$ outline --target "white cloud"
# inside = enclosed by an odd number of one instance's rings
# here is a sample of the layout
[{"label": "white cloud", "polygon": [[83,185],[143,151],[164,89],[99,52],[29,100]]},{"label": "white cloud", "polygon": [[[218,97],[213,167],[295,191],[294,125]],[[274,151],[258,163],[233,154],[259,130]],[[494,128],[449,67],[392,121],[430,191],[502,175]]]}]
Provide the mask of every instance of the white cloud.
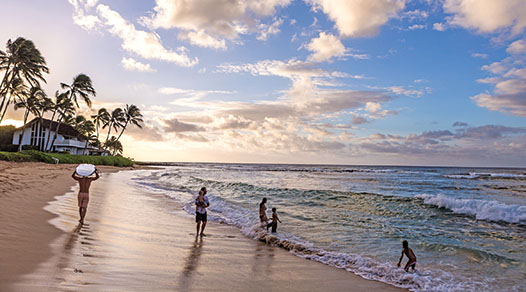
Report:
[{"label": "white cloud", "polygon": [[148,72],[155,72],[156,70],[151,67],[150,64],[145,64],[138,61],[132,58],[126,58],[124,57],[121,61],[122,66],[127,70],[131,71]]},{"label": "white cloud", "polygon": [[475,52],[471,53],[471,55],[472,57],[477,58],[486,59],[488,56],[488,54],[482,53],[476,53]]},{"label": "white cloud", "polygon": [[471,98],[480,106],[490,110],[510,113],[514,115],[526,117],[526,54],[521,54],[522,51],[521,46],[525,43],[523,39],[512,43],[506,51],[512,55],[499,62],[493,62],[492,64],[483,66],[481,69],[489,72],[495,75],[495,76],[477,80],[477,82],[494,85],[494,89],[492,93],[481,93]]},{"label": "white cloud", "polygon": [[187,40],[193,45],[202,47],[206,47],[225,50],[226,48],[226,43],[224,39],[220,40],[213,37],[208,34],[203,30],[197,31],[186,31],[182,32],[178,35],[179,39],[183,40]]},{"label": "white cloud", "polygon": [[[141,22],[151,28],[163,28],[167,29],[176,28],[182,30],[181,35],[184,39],[190,40],[192,44],[215,48],[223,48],[223,43],[226,48],[225,40],[235,41],[241,34],[246,34],[257,29],[257,24],[260,18],[266,16],[273,15],[278,7],[286,7],[291,0],[223,0],[207,1],[206,4],[200,1],[172,0],[156,0],[156,5],[151,16],[141,18]],[[275,23],[267,28],[267,35],[277,33],[279,24]]]},{"label": "white cloud", "polygon": [[526,39],[520,39],[522,40],[518,40],[509,45],[509,46],[506,51],[511,54],[526,54]]},{"label": "white cloud", "polygon": [[198,62],[198,58],[190,59],[188,56],[185,48],[181,47],[176,51],[165,48],[162,44],[159,36],[152,32],[147,32],[136,29],[134,25],[128,22],[115,11],[111,10],[109,6],[99,4],[97,7],[97,11],[107,27],[110,33],[122,39],[122,48],[129,52],[134,53],[146,59],[154,59],[176,63],[181,66],[188,67],[195,66]]},{"label": "white cloud", "polygon": [[443,23],[434,23],[433,25],[433,29],[439,31],[445,31],[446,29],[446,25]]},{"label": "white cloud", "polygon": [[424,29],[425,27],[425,25],[417,24],[415,24],[410,26],[409,25],[408,30],[415,30]]},{"label": "white cloud", "polygon": [[67,0],[72,5],[74,9],[74,13],[73,18],[74,23],[78,25],[84,29],[90,31],[95,29],[101,22],[97,16],[93,15],[86,15],[86,10],[96,5],[97,0],[90,0],[86,1],[80,0]]},{"label": "white cloud", "polygon": [[328,61],[335,57],[341,57],[345,55],[347,51],[345,47],[337,37],[331,34],[327,34],[321,31],[318,38],[313,38],[309,44],[307,45],[307,49],[313,53],[309,56],[309,60],[315,62],[319,62]]},{"label": "white cloud", "polygon": [[280,32],[280,28],[279,28],[283,22],[283,18],[277,18],[279,19],[274,19],[274,21],[271,25],[265,24],[260,24],[258,28],[260,32],[258,36],[257,37],[258,40],[267,40],[267,39],[270,35],[274,35],[279,33]]},{"label": "white cloud", "polygon": [[429,93],[432,91],[430,87],[420,88],[422,89],[416,89],[412,87],[407,88],[402,86],[391,86],[386,88],[388,90],[398,95],[402,95],[414,97],[420,97],[424,95],[425,93]]},{"label": "white cloud", "polygon": [[391,18],[395,17],[405,6],[405,0],[379,0],[373,1],[351,0],[308,0],[315,8],[323,11],[329,18],[335,22],[337,28],[342,36],[351,37],[356,37],[373,36],[377,34],[381,26],[385,24]]},{"label": "white cloud", "polygon": [[516,35],[522,32],[526,27],[526,6],[523,0],[446,0],[443,5],[444,11],[453,15],[448,20],[449,24],[455,25],[474,30],[480,33],[491,33],[498,32],[505,29],[511,29],[510,34]]}]

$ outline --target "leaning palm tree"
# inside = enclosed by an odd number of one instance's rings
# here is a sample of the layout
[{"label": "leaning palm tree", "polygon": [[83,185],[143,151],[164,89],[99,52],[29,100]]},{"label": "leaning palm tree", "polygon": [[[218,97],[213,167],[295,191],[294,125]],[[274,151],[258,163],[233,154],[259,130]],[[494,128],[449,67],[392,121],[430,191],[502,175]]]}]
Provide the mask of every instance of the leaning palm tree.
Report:
[{"label": "leaning palm tree", "polygon": [[[66,92],[60,93],[57,90],[55,93],[55,100],[54,105],[52,111],[53,111],[51,119],[51,122],[49,126],[49,134],[45,143],[44,151],[45,150],[46,151],[51,148],[49,148],[49,144],[51,140],[52,123],[55,119],[56,114],[59,113],[60,109],[63,107],[65,102],[67,102],[68,98]],[[57,118],[58,121],[58,118],[60,115]]]},{"label": "leaning palm tree", "polygon": [[[91,101],[89,97],[91,95],[95,97],[96,93],[92,85],[92,82],[89,76],[81,73],[74,77],[72,84],[69,85],[65,83],[60,84],[62,89],[65,89],[69,100],[76,105],[77,109],[79,106],[78,99],[79,95],[90,108],[91,106]],[[61,119],[58,119],[55,131],[53,141],[51,147],[52,148],[57,136],[58,130],[61,124]]]},{"label": "leaning palm tree", "polygon": [[105,142],[104,145],[106,149],[112,150],[112,155],[116,155],[117,151],[120,154],[122,154],[123,150],[122,144],[118,141],[117,140],[115,136],[113,136]]},{"label": "leaning palm tree", "polygon": [[27,94],[27,98],[21,100],[14,105],[15,110],[20,108],[24,108],[25,110],[23,118],[23,122],[22,135],[20,139],[18,147],[18,151],[22,151],[22,144],[25,132],[27,121],[29,114],[38,115],[39,110],[38,105],[41,99],[45,98],[46,95],[42,89],[38,87],[32,87]]},{"label": "leaning palm tree", "polygon": [[58,115],[57,124],[49,150],[53,149],[62,121],[66,120],[68,122],[75,113],[75,107],[73,103],[69,98],[66,98],[61,101],[58,111],[59,117]]},{"label": "leaning palm tree", "polygon": [[6,47],[6,51],[0,51],[0,71],[5,71],[4,77],[0,83],[0,96],[1,100],[0,105],[0,122],[4,119],[12,93],[12,84],[14,80],[21,79],[24,83],[26,82],[32,87],[36,87],[40,85],[39,81],[46,82],[43,73],[49,73],[49,70],[46,65],[46,61],[32,41],[19,37],[14,41],[8,40]]},{"label": "leaning palm tree", "polygon": [[100,108],[102,109],[99,109],[96,115],[92,115],[91,117],[96,129],[96,136],[98,140],[99,138],[99,128],[110,119],[110,115],[106,109],[104,108]]},{"label": "leaning palm tree", "polygon": [[[48,112],[53,111],[55,107],[55,103],[53,102],[51,98],[45,97],[44,98],[40,100],[37,104],[37,109],[38,113],[37,114],[39,118],[40,125],[42,128],[43,124],[43,117],[46,112]],[[44,137],[39,145],[41,151],[45,150],[46,143],[45,134]]]},{"label": "leaning palm tree", "polygon": [[89,97],[90,95],[95,97],[96,93],[92,85],[92,82],[89,76],[82,73],[74,77],[72,85],[70,85],[63,83],[60,84],[62,89],[66,90],[68,94],[70,99],[74,102],[77,108],[79,107],[78,98],[81,97],[88,106],[91,107],[91,101]]},{"label": "leaning palm tree", "polygon": [[104,129],[104,128],[108,127],[108,133],[105,141],[106,143],[109,139],[111,132],[112,127],[116,132],[117,132],[122,125],[123,122],[125,121],[124,114],[121,108],[115,108],[111,113],[108,120],[104,123],[102,128]]},{"label": "leaning palm tree", "polygon": [[141,123],[143,123],[142,117],[144,116],[141,113],[139,108],[133,104],[129,106],[127,103],[126,106],[123,111],[124,111],[124,115],[125,121],[121,131],[118,137],[117,136],[117,140],[118,142],[120,138],[126,129],[128,125],[128,124],[137,126],[138,127],[142,129],[142,127]]}]

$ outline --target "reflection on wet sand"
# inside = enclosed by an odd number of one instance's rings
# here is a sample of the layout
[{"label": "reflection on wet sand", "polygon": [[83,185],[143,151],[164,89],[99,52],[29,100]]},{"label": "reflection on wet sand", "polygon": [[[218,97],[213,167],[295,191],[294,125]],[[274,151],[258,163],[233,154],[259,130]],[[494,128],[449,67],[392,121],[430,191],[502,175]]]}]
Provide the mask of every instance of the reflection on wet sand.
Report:
[{"label": "reflection on wet sand", "polygon": [[199,266],[198,265],[199,260],[202,254],[202,249],[204,245],[203,236],[196,236],[194,241],[191,247],[190,247],[188,256],[185,258],[184,263],[185,263],[182,274],[181,274],[179,282],[179,290],[184,291],[188,290],[192,287],[190,287],[193,274],[194,274]]}]

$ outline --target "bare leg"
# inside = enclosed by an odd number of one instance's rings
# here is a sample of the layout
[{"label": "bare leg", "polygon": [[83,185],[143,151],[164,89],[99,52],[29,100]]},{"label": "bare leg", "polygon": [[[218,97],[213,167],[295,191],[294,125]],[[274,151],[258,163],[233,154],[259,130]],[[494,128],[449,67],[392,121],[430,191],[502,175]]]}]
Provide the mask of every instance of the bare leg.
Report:
[{"label": "bare leg", "polygon": [[196,234],[199,234],[200,227],[201,223],[201,221],[198,221],[196,227]]},{"label": "bare leg", "polygon": [[84,223],[84,219],[87,211],[87,208],[81,208],[81,218],[80,222],[83,224]]},{"label": "bare leg", "polygon": [[203,221],[201,229],[201,235],[204,235],[204,230],[206,226],[207,221]]},{"label": "bare leg", "polygon": [[79,217],[80,217],[79,221],[82,225],[83,221],[82,210],[84,208],[80,207],[79,208]]}]

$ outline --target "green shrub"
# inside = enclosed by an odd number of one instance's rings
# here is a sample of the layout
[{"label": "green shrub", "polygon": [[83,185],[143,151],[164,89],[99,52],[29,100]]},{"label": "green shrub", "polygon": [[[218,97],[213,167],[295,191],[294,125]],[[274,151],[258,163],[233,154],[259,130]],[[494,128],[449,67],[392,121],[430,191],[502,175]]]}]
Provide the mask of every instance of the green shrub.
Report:
[{"label": "green shrub", "polygon": [[39,148],[39,147],[35,145],[22,145],[22,150],[37,150],[38,152]]},{"label": "green shrub", "polygon": [[17,152],[18,150],[18,145],[14,144],[9,144],[5,145],[0,145],[0,151],[13,152]]},{"label": "green shrub", "polygon": [[133,166],[135,161],[127,158],[114,156],[96,156],[76,155],[53,153],[46,153],[34,150],[25,150],[17,153],[5,152],[0,152],[0,160],[13,161],[38,161],[48,163],[56,163],[52,158],[57,158],[61,164],[80,164],[85,163],[97,165],[104,165],[124,167]]}]

